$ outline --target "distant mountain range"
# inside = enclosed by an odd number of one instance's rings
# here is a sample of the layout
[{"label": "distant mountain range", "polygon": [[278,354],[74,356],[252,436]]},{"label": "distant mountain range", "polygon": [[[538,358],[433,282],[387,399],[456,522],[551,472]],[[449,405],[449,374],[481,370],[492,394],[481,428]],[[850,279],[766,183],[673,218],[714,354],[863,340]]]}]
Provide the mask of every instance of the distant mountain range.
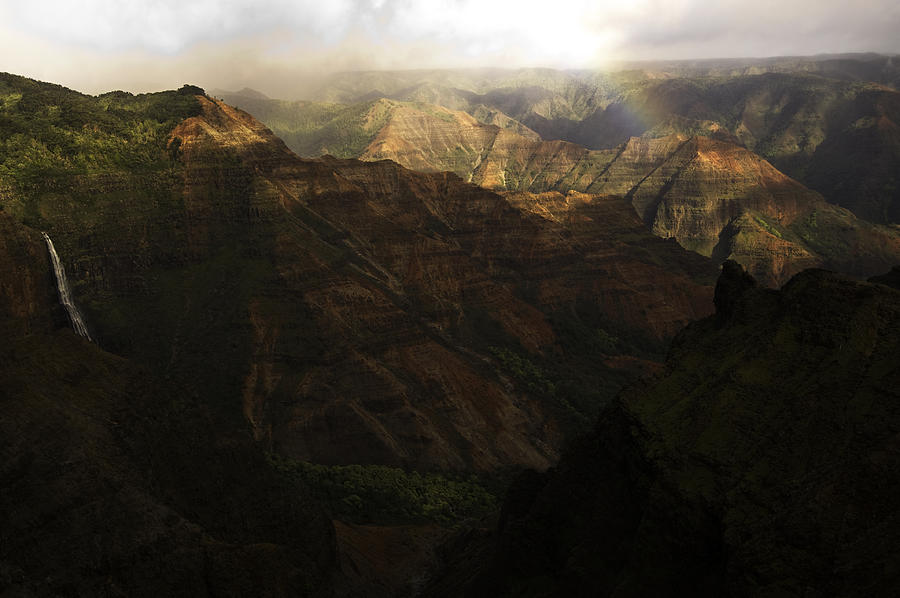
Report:
[{"label": "distant mountain range", "polygon": [[[632,63],[610,72],[527,69],[512,70],[492,69],[341,73],[308,94],[311,101],[354,104],[382,98],[431,104],[467,112],[487,124],[499,124],[481,115],[499,113],[536,132],[545,140],[567,140],[592,149],[612,149],[634,136],[711,135],[728,138],[761,155],[780,170],[861,217],[876,223],[900,223],[900,182],[895,165],[900,157],[900,94],[900,58],[873,54],[850,54],[776,58]],[[314,155],[321,147],[345,148],[324,130],[318,146],[292,142],[291,136],[317,126],[307,118],[301,126],[292,109],[282,104],[277,116],[268,114],[270,108],[251,103],[245,107],[260,118],[302,155]],[[258,101],[258,91],[221,95],[240,105],[247,98]],[[310,110],[308,105],[297,106],[298,111]]]}]

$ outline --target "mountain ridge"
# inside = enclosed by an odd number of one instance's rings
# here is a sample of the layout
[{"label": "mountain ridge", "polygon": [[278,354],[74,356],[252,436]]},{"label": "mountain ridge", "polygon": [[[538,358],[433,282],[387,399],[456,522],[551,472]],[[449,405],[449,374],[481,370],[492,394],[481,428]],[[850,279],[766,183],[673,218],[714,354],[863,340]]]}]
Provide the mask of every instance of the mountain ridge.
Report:
[{"label": "mountain ridge", "polygon": [[[376,72],[334,75],[312,98],[351,103],[383,96],[396,100],[418,100],[477,115],[478,105],[502,112],[548,140],[567,140],[594,149],[612,149],[634,136],[665,136],[673,133],[730,136],[773,163],[777,168],[823,194],[829,201],[851,209],[858,216],[879,224],[897,222],[896,164],[898,143],[895,129],[875,126],[883,116],[896,125],[899,119],[896,107],[900,77],[895,56],[859,54],[829,56],[658,62],[625,64],[612,71],[559,71],[535,69],[508,70]],[[842,159],[851,152],[853,160]]]}]

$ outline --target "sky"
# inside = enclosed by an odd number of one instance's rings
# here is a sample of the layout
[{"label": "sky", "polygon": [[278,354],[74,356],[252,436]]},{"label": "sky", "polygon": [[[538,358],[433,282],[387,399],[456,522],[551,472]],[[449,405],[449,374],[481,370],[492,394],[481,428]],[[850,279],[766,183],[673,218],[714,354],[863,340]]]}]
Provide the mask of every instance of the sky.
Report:
[{"label": "sky", "polygon": [[900,54],[900,2],[894,0],[561,0],[229,0],[0,0],[0,70],[62,84],[90,94],[117,89],[139,92],[173,88],[187,82],[207,88],[236,89],[248,86],[276,97],[297,96],[304,83],[323,73],[352,70],[473,67],[477,66],[577,68],[612,68],[619,61],[771,56],[870,51]]}]

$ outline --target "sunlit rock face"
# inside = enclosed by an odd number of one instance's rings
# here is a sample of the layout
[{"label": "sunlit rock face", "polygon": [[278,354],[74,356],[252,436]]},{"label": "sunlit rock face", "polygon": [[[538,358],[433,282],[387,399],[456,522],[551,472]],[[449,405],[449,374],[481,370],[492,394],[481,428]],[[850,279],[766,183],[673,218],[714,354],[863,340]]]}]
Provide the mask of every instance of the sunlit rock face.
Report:
[{"label": "sunlit rock face", "polygon": [[[711,120],[700,126],[690,119],[671,120],[686,96],[704,98],[688,81],[676,86],[659,86],[663,97],[653,100],[655,116],[647,122],[667,122],[642,136],[627,138],[613,149],[593,150],[565,141],[543,141],[532,132],[493,115],[504,127],[482,122],[467,113],[433,105],[384,99],[341,108],[340,129],[332,122],[304,134],[315,138],[323,148],[334,148],[342,155],[370,160],[389,159],[414,170],[454,172],[465,180],[493,190],[566,193],[570,191],[628,197],[642,221],[657,236],[676,239],[683,247],[720,261],[732,257],[746,266],[765,284],[778,286],[805,267],[820,266],[868,277],[900,260],[900,239],[895,229],[869,223],[823,200],[822,196],[773,167],[771,163],[741,145],[744,141]],[[302,115],[322,109],[315,104],[301,103],[279,109],[279,118],[303,119]],[[751,127],[761,135],[772,126],[765,119]],[[298,151],[311,151],[309,143],[295,142]],[[264,102],[258,106],[265,113],[273,108]],[[890,120],[884,120],[883,131],[890,131]]]},{"label": "sunlit rock face", "polygon": [[[877,223],[897,223],[900,218],[896,166],[900,151],[900,95],[897,91],[896,67],[872,61],[836,60],[829,65],[784,65],[780,72],[746,71],[719,72],[715,81],[686,71],[679,77],[645,81],[629,87],[622,95],[578,123],[571,123],[563,138],[593,147],[611,147],[626,141],[629,136],[663,136],[675,133],[704,135],[731,140],[766,158],[782,171],[823,195],[828,201],[851,210],[856,216]],[[810,74],[820,70],[820,76]]]}]

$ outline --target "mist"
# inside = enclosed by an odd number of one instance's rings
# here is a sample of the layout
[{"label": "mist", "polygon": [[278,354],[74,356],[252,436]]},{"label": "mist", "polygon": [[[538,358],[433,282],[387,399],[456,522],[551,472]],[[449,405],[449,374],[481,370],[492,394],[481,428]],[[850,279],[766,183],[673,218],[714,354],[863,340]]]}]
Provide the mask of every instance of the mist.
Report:
[{"label": "mist", "polygon": [[274,0],[160,0],[138,4],[98,0],[74,3],[63,0],[47,0],[0,6],[0,70],[54,82],[91,94],[119,88],[137,93],[175,87],[187,82],[210,88],[234,89],[249,86],[275,97],[298,97],[327,73],[352,70],[477,67],[609,68],[622,61],[773,56],[872,51],[891,54],[900,52],[900,5],[893,0],[866,0],[852,4],[830,1],[777,2],[773,0],[706,2],[695,0],[636,0],[632,2],[560,0],[549,5],[507,0],[332,0],[325,2]]}]

